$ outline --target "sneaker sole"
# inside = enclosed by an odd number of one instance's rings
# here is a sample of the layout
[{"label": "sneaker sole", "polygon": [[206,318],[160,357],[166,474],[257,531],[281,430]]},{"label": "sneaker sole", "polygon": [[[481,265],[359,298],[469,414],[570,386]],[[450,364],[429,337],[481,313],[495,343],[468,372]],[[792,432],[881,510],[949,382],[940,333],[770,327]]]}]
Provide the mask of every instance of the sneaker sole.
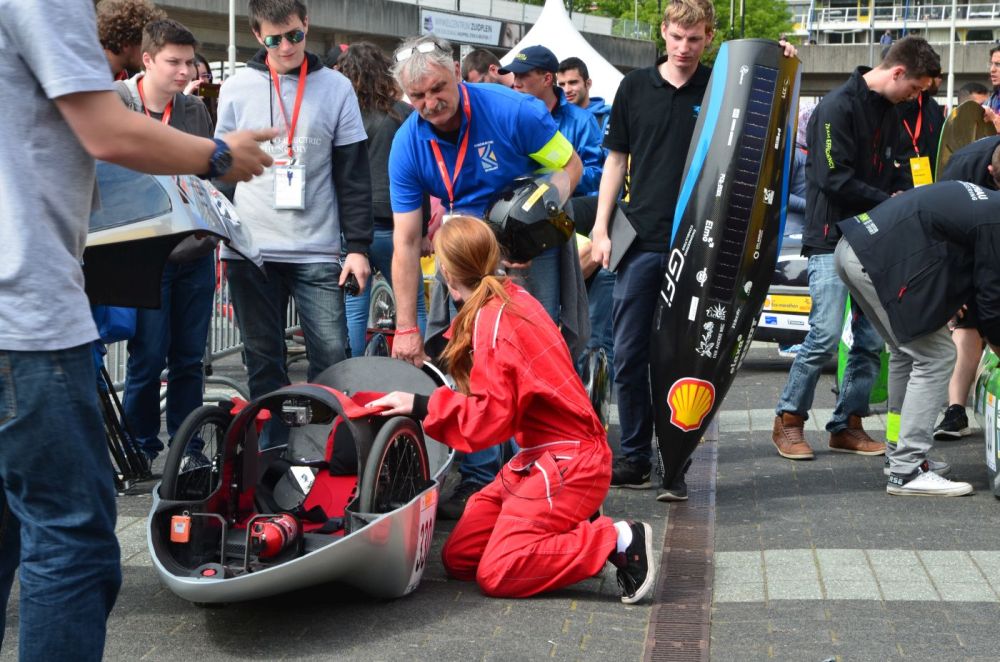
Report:
[{"label": "sneaker sole", "polygon": [[830,451],[840,453],[853,454],[865,456],[878,456],[886,454],[884,448],[876,451],[863,451],[850,449],[846,449],[830,447]]},{"label": "sneaker sole", "polygon": [[957,440],[963,437],[971,435],[972,429],[967,427],[958,431],[951,431],[939,430],[934,432],[933,439],[938,441]]},{"label": "sneaker sole", "polygon": [[644,483],[632,484],[616,484],[612,483],[609,487],[639,490],[651,489],[652,485],[652,481],[648,481]]},{"label": "sneaker sole", "polygon": [[660,502],[680,502],[687,501],[689,498],[687,494],[682,496],[668,492],[664,492],[656,496],[656,500]]},{"label": "sneaker sole", "polygon": [[932,496],[955,497],[968,495],[973,493],[974,489],[971,485],[961,488],[954,488],[947,490],[923,491],[919,491],[891,485],[887,485],[886,490],[887,494],[899,496]]},{"label": "sneaker sole", "polygon": [[653,555],[651,526],[647,523],[643,523],[643,527],[645,536],[645,548],[647,563],[647,574],[645,579],[632,597],[622,596],[621,601],[625,604],[633,604],[638,602],[643,599],[653,586],[656,576],[656,565]]}]

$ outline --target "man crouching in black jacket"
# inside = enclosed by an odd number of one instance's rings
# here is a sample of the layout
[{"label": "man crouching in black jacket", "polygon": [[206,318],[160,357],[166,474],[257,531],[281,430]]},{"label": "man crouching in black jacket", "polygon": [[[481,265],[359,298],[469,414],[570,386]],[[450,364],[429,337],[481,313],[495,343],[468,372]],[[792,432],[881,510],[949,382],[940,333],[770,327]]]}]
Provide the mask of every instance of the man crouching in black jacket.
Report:
[{"label": "man crouching in black jacket", "polygon": [[[793,460],[813,459],[813,453],[802,432],[821,372],[835,350],[840,336],[847,291],[833,269],[833,252],[840,234],[836,222],[866,211],[890,197],[893,172],[891,146],[896,144],[898,126],[892,105],[917,96],[940,72],[940,58],[923,38],[907,37],[893,44],[882,63],[875,70],[859,66],[846,83],[827,95],[814,110],[807,127],[808,153],[806,167],[807,202],[802,254],[808,258],[809,290],[812,302],[807,335],[791,367],[789,376],[776,408],[772,439],[779,454]],[[832,451],[878,456],[885,452],[885,444],[873,440],[863,429],[860,418],[868,413],[871,389],[878,372],[883,340],[864,316],[855,316],[852,327],[854,339],[834,412],[826,427],[830,435],[829,446]]]},{"label": "man crouching in black jacket", "polygon": [[947,325],[958,309],[976,308],[979,329],[996,352],[1000,343],[1000,193],[968,182],[947,181],[915,189],[838,224],[843,234],[834,254],[837,271],[862,309],[890,346],[889,391],[904,392],[898,445],[888,452],[890,473],[886,492],[895,495],[961,496],[973,492],[972,484],[942,478],[950,467],[940,461],[931,469],[926,457],[933,444],[933,424],[945,395],[956,353]]}]

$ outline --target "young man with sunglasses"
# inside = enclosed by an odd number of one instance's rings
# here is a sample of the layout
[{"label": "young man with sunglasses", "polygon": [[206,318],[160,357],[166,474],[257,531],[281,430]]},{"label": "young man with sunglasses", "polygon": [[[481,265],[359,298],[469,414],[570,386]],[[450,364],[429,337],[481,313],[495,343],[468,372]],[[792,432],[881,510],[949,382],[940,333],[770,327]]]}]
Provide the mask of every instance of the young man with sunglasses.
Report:
[{"label": "young man with sunglasses", "polygon": [[217,135],[242,126],[273,125],[279,129],[278,137],[266,146],[276,163],[263,177],[236,187],[234,202],[242,221],[248,225],[265,261],[266,277],[238,256],[224,252],[237,320],[244,340],[251,396],[257,397],[289,383],[285,362],[285,320],[288,297],[294,297],[304,333],[309,364],[307,380],[313,380],[320,372],[346,357],[347,338],[343,287],[352,274],[363,289],[370,271],[367,255],[373,236],[372,200],[366,138],[357,99],[349,81],[306,50],[306,37],[309,29],[306,6],[298,0],[251,0],[248,8],[251,28],[262,49],[220,89]]},{"label": "young man with sunglasses", "polygon": [[[165,366],[168,370],[166,413],[167,432],[171,438],[189,413],[203,403],[203,361],[209,328],[215,281],[214,257],[210,253],[188,262],[166,264],[162,278],[161,303],[159,309],[138,309],[135,334],[128,344],[128,359],[124,397],[125,414],[138,446],[151,461],[165,448],[160,440],[160,376]],[[198,98],[184,94],[195,59],[197,40],[185,26],[170,19],[151,21],[144,29],[141,50],[144,73],[116,83],[116,90],[129,108],[187,133],[208,138],[213,136],[213,127],[206,105]]]},{"label": "young man with sunglasses", "polygon": [[[544,167],[566,169],[574,189],[582,176],[583,164],[567,139],[563,136],[547,107],[534,97],[496,85],[460,83],[458,63],[453,60],[450,43],[430,35],[406,40],[396,52],[393,73],[416,110],[395,134],[389,164],[391,202],[394,214],[393,284],[397,303],[397,326],[392,356],[420,365],[425,358],[424,345],[417,326],[415,301],[421,240],[421,206],[424,193],[440,198],[449,214],[460,212],[482,218],[493,198],[518,177]],[[526,288],[561,327],[574,356],[581,348],[589,333],[586,303],[578,294],[584,290],[575,252],[569,244],[542,253],[526,266]],[[462,482],[451,501],[443,503],[439,511],[444,518],[458,518],[469,496],[493,480],[500,468],[500,446],[467,455],[461,465]],[[434,291],[428,315],[428,337],[444,331],[448,326],[449,310],[441,283]]]}]

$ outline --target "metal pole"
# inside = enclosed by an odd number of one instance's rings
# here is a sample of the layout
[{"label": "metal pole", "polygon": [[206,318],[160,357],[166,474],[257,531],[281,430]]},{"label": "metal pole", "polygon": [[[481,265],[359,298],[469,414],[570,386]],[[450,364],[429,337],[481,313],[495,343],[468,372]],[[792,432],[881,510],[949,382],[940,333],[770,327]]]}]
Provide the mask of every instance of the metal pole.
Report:
[{"label": "metal pole", "polygon": [[730,8],[729,15],[730,21],[728,38],[732,40],[735,36],[735,13],[736,9],[735,4],[735,0],[730,0]]},{"label": "metal pole", "polygon": [[740,0],[741,27],[740,37],[745,39],[745,27],[746,9],[746,5],[745,0]]},{"label": "metal pole", "polygon": [[229,76],[235,75],[236,53],[236,30],[235,26],[236,12],[236,0],[230,0],[229,7],[229,35],[228,62]]},{"label": "metal pole", "polygon": [[948,74],[946,112],[949,112],[952,104],[954,91],[954,57],[956,34],[957,6],[957,0],[952,0],[950,28]]},{"label": "metal pole", "polygon": [[633,33],[633,37],[638,37],[638,0],[634,0],[634,14]]}]

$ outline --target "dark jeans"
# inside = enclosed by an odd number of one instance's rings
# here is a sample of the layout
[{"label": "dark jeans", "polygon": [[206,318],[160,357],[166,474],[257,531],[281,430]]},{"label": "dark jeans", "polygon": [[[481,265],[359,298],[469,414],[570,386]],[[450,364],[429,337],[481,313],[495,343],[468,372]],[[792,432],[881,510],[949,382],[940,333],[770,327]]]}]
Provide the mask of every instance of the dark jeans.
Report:
[{"label": "dark jeans", "polygon": [[155,310],[139,309],[135,336],[128,343],[128,359],[124,398],[125,414],[136,441],[148,457],[153,458],[164,448],[159,438],[160,424],[159,398],[161,373],[165,366],[168,370],[166,410],[167,432],[171,439],[188,414],[203,403],[203,363],[212,311],[215,277],[214,257],[209,255],[190,262],[166,265],[161,284],[161,307]]},{"label": "dark jeans", "polygon": [[289,384],[285,361],[286,349],[285,341],[286,313],[289,296],[294,297],[304,337],[308,362],[307,380],[312,382],[319,373],[346,357],[347,337],[343,292],[338,284],[341,268],[340,263],[309,263],[305,264],[265,262],[266,277],[260,274],[253,265],[243,260],[227,261],[228,276],[234,308],[244,344],[250,394],[255,398]]},{"label": "dark jeans", "polygon": [[103,653],[107,618],[115,602],[121,582],[119,545],[115,533],[116,506],[112,473],[101,416],[98,409],[96,375],[91,343],[70,349],[38,352],[0,351],[0,513],[0,596],[4,610],[0,619],[0,638],[15,571],[20,581],[19,628],[19,656],[22,661],[100,660]]},{"label": "dark jeans", "polygon": [[653,316],[666,268],[666,253],[633,250],[624,256],[618,268],[613,291],[612,319],[614,339],[614,383],[616,390],[620,424],[622,453],[631,460],[648,465],[652,456],[653,415],[650,380],[650,341]]}]

